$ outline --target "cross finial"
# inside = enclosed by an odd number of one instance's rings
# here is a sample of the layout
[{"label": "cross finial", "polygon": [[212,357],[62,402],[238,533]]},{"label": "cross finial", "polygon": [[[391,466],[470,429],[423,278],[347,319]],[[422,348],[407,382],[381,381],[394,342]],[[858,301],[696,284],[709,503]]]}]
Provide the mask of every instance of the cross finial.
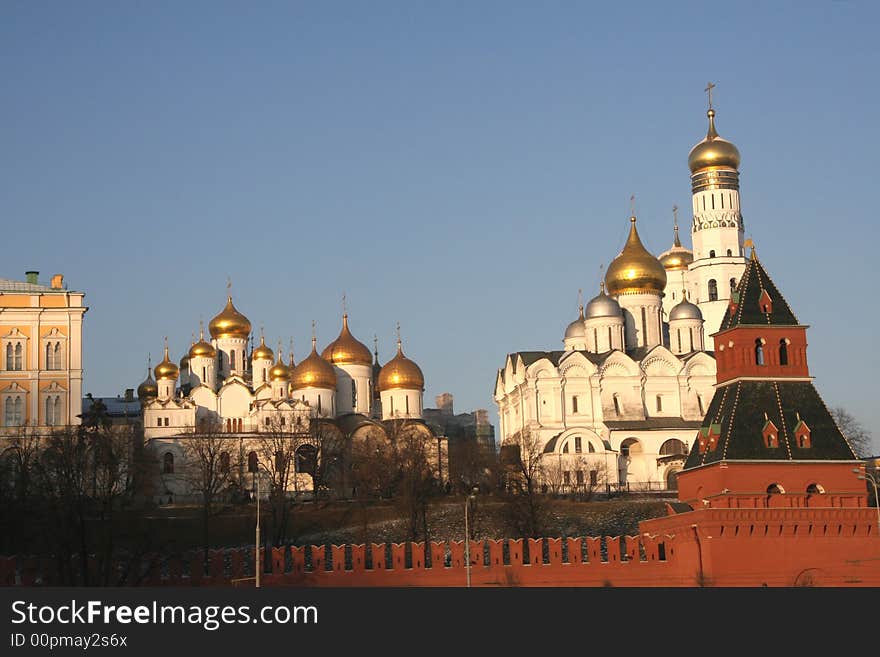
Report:
[{"label": "cross finial", "polygon": [[398,321],[396,324],[396,329],[397,341],[399,347],[401,344],[400,322]]},{"label": "cross finial", "polygon": [[343,314],[347,316],[347,301],[346,294],[347,293],[343,292],[342,299],[342,304]]},{"label": "cross finial", "polygon": [[203,340],[204,336],[203,324],[203,320],[200,316],[199,326],[200,324],[200,341]]},{"label": "cross finial", "polygon": [[227,293],[231,298],[231,289],[232,285],[230,276],[227,276],[227,286],[226,284],[227,289]]},{"label": "cross finial", "polygon": [[630,198],[630,205],[631,217],[635,217],[635,196],[633,193]]},{"label": "cross finial", "polygon": [[713,109],[712,104],[712,90],[716,85],[709,81],[704,91],[708,93],[708,109],[711,110]]},{"label": "cross finial", "polygon": [[672,210],[674,218],[674,226],[677,232],[678,227],[677,216],[678,207],[677,205],[673,205]]},{"label": "cross finial", "polygon": [[376,334],[374,334],[374,340],[373,338],[374,346],[374,355],[375,353],[377,360],[378,358],[378,338]]},{"label": "cross finial", "polygon": [[582,312],[583,308],[583,292],[582,288],[578,288],[578,306],[580,311]]}]

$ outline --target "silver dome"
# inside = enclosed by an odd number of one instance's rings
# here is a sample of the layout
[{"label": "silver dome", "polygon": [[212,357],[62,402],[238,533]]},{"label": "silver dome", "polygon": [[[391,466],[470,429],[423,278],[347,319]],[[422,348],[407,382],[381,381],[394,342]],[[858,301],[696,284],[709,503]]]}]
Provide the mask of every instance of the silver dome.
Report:
[{"label": "silver dome", "polygon": [[587,304],[585,311],[585,318],[590,319],[604,317],[622,317],[622,311],[617,301],[606,294],[603,290]]},{"label": "silver dome", "polygon": [[585,337],[586,333],[583,316],[571,322],[566,329],[564,339],[581,338]]},{"label": "silver dome", "polygon": [[691,303],[685,298],[671,309],[669,316],[669,320],[672,321],[676,320],[695,319],[702,320],[703,318],[700,309],[696,305]]}]

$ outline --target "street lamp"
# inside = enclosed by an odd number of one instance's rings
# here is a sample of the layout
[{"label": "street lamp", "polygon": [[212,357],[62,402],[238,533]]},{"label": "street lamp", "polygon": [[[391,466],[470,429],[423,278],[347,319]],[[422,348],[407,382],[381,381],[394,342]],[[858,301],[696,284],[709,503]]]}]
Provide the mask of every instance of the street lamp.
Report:
[{"label": "street lamp", "polygon": [[878,521],[878,537],[880,537],[880,496],[878,496],[878,479],[872,474],[866,471],[862,475],[862,469],[858,468],[854,468],[852,471],[858,475],[857,479],[870,481],[874,487],[875,493],[875,504],[877,509]]},{"label": "street lamp", "polygon": [[467,497],[465,503],[465,556],[466,574],[467,588],[471,587],[470,565],[469,552],[469,545],[468,514],[468,509],[470,501],[475,498],[475,494],[479,489],[475,486],[472,491]]}]

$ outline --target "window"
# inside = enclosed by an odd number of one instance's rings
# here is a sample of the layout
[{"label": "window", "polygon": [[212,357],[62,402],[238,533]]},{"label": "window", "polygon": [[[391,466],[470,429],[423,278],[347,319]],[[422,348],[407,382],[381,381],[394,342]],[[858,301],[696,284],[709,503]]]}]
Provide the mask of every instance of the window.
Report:
[{"label": "window", "polygon": [[613,396],[613,402],[614,410],[616,415],[619,416],[621,415],[621,408],[619,399],[617,394],[615,393]]},{"label": "window", "polygon": [[235,354],[235,350],[230,350],[230,355],[229,359],[230,363],[230,371],[235,369],[236,365]]},{"label": "window", "polygon": [[716,253],[715,250],[710,250],[709,255],[710,258],[714,258],[716,257]]},{"label": "window", "polygon": [[570,485],[571,481],[571,475],[570,471],[564,471],[563,474],[563,481],[566,486]]},{"label": "window", "polygon": [[575,444],[575,453],[582,453],[582,439],[579,435],[574,438]]},{"label": "window", "polygon": [[591,470],[590,473],[590,485],[594,488],[597,484],[598,474],[598,470]]},{"label": "window", "polygon": [[[708,282],[708,295],[709,301],[718,301],[718,294],[717,283],[715,279],[710,279]],[[713,256],[714,258],[714,252],[712,252]]]},{"label": "window", "polygon": [[656,399],[656,409],[657,413],[662,411],[662,396],[657,394]]},{"label": "window", "polygon": [[409,402],[409,397],[407,394],[405,397],[405,411],[407,415],[410,413]]},{"label": "window", "polygon": [[569,443],[567,440],[563,447],[562,452],[563,453],[569,453]]},{"label": "window", "polygon": [[572,400],[572,412],[576,414],[577,412],[578,414],[578,397],[573,395]]},{"label": "window", "polygon": [[46,424],[49,426],[55,426],[61,424],[60,411],[60,397],[56,396],[50,396],[45,398],[45,412]]},{"label": "window", "polygon": [[265,427],[270,425],[270,418],[268,417],[267,416],[264,420]]},{"label": "window", "polygon": [[352,409],[356,409],[357,399],[356,383],[353,379],[351,382],[351,399]]},{"label": "window", "polygon": [[782,338],[779,343],[779,365],[788,365],[788,356],[786,340]]},{"label": "window", "polygon": [[591,453],[595,453],[595,449],[592,443],[593,442],[588,442],[588,452]]},{"label": "window", "polygon": [[248,473],[256,473],[258,468],[257,455],[255,451],[251,451],[248,455]]},{"label": "window", "polygon": [[202,372],[202,383],[205,383],[207,379],[206,371],[206,367],[204,366],[203,365]]},{"label": "window", "polygon": [[682,349],[681,336],[681,329],[677,329],[677,336],[678,350],[680,353]]},{"label": "window", "polygon": [[767,494],[783,494],[784,490],[778,483],[772,483],[767,488]]},{"label": "window", "polygon": [[276,472],[283,472],[285,468],[286,464],[286,459],[283,450],[278,450],[275,454],[275,468]]},{"label": "window", "polygon": [[8,427],[19,426],[23,425],[23,401],[20,395],[8,396],[5,401],[4,418],[4,425]]},{"label": "window", "polygon": [[163,424],[162,418],[157,418],[157,426],[161,427]]},{"label": "window", "polygon": [[755,340],[755,347],[754,351],[755,355],[755,364],[760,366],[764,366],[764,356],[762,344],[762,339],[759,338]]},{"label": "window", "polygon": [[736,279],[731,277],[729,281],[731,296],[734,291],[735,291],[736,287]]},{"label": "window", "polygon": [[660,456],[677,455],[682,455],[686,454],[686,446],[681,440],[672,438],[665,441],[661,446],[659,452]]},{"label": "window", "polygon": [[166,452],[163,457],[163,474],[174,474],[174,455],[170,452]]},{"label": "window", "polygon": [[63,369],[61,343],[59,342],[50,342],[45,345],[45,354],[46,370],[59,370]]},{"label": "window", "polygon": [[731,249],[727,249],[727,256],[732,256],[732,251]]},{"label": "window", "polygon": [[699,395],[697,397],[699,412],[701,415],[705,415],[705,413],[703,401],[702,397]]},{"label": "window", "polygon": [[6,369],[12,371],[21,371],[23,368],[23,346],[22,342],[16,342],[14,343],[7,343],[6,348]]},{"label": "window", "polygon": [[641,309],[641,318],[642,326],[640,343],[643,345],[647,345],[647,333],[646,310],[643,306]]},{"label": "window", "polygon": [[824,489],[820,484],[812,483],[807,487],[806,492],[809,494],[823,494],[825,493]]},{"label": "window", "polygon": [[577,470],[576,473],[576,482],[578,486],[583,486],[584,484],[584,472],[581,470]]},{"label": "window", "polygon": [[227,473],[230,468],[230,456],[228,452],[224,451],[220,455],[220,469],[221,473]]}]

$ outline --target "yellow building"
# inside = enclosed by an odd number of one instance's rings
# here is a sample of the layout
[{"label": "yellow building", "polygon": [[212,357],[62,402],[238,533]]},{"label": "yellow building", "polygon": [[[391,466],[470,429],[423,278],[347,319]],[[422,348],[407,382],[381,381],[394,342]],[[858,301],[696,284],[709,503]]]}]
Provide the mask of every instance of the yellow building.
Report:
[{"label": "yellow building", "polygon": [[0,432],[8,434],[23,426],[42,428],[80,423],[83,372],[82,365],[82,330],[83,316],[88,309],[83,305],[84,293],[67,290],[61,274],[55,274],[48,285],[38,283],[38,271],[26,272],[26,282],[0,278]]}]

